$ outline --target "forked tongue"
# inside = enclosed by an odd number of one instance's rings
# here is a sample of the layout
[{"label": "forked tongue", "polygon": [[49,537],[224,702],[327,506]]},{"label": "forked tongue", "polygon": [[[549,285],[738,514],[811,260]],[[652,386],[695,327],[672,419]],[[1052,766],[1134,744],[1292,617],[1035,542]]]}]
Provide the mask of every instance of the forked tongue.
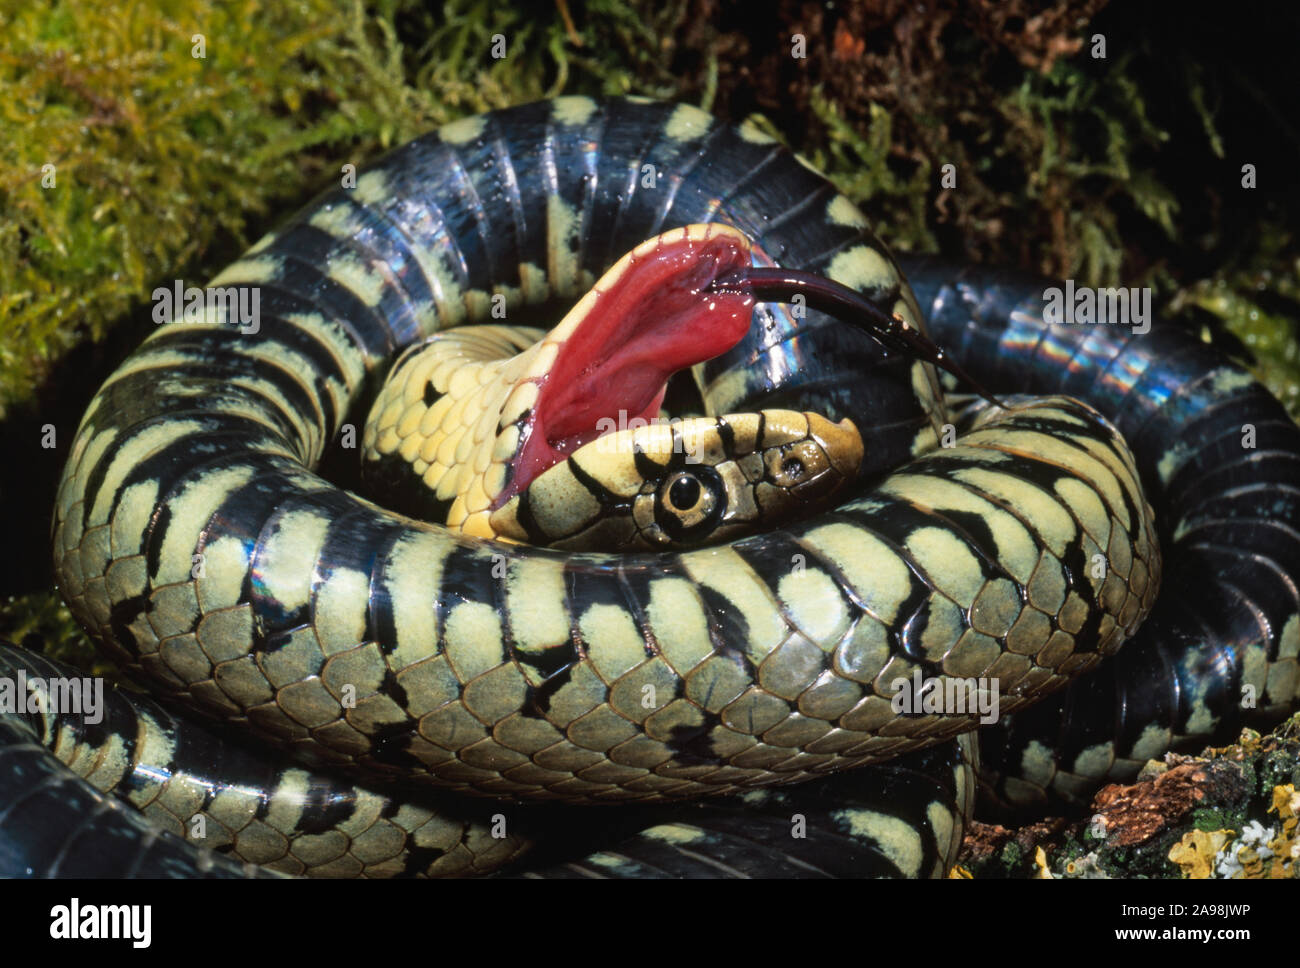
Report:
[{"label": "forked tongue", "polygon": [[982,387],[946,351],[900,317],[886,313],[860,293],[842,284],[811,272],[780,267],[759,267],[748,265],[727,276],[720,276],[713,285],[715,291],[721,293],[749,293],[762,302],[788,302],[801,295],[807,304],[865,332],[887,349],[929,362],[965,383],[983,398],[1005,409],[1009,407]]}]

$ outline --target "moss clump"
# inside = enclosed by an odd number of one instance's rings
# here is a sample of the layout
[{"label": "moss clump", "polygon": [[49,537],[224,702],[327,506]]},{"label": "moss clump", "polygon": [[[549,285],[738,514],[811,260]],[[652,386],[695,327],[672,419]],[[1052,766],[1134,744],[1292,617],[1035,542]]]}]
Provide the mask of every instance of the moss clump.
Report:
[{"label": "moss clump", "polygon": [[64,4],[13,10],[6,26],[6,52],[0,59],[0,104],[7,136],[0,145],[0,165],[18,175],[0,188],[0,314],[6,335],[0,350],[0,408],[30,393],[53,361],[85,335],[97,338],[163,275],[194,263],[222,230],[239,237],[249,215],[264,210],[270,200],[293,185],[294,155],[311,127],[296,113],[308,86],[287,80],[284,66],[321,40],[324,4],[308,2],[290,5],[247,3],[134,5]]},{"label": "moss clump", "polygon": [[91,656],[91,647],[88,638],[57,594],[52,592],[38,592],[26,595],[8,596],[0,600],[0,640],[8,640],[46,653],[56,658],[82,665]]},{"label": "moss clump", "polygon": [[1195,810],[1191,817],[1191,824],[1194,829],[1202,831],[1215,831],[1241,824],[1244,814],[1239,807],[1224,808],[1217,806],[1212,806]]},{"label": "moss clump", "polygon": [[[564,87],[570,71],[562,16],[536,21],[529,6],[450,1],[431,13],[415,2],[362,3],[333,0],[242,0],[156,3],[107,2],[20,6],[6,15],[6,51],[0,55],[0,168],[11,174],[0,187],[0,416],[15,402],[28,399],[58,359],[83,338],[99,339],[157,285],[178,275],[211,272],[243,246],[274,206],[298,201],[333,176],[345,161],[359,162],[440,123],[470,113],[541,97]],[[629,7],[604,4],[625,14],[610,22],[624,30],[634,21]],[[505,58],[492,57],[494,36],[505,37]],[[596,46],[594,37],[582,48],[618,54],[618,45]]]},{"label": "moss clump", "polygon": [[1213,279],[1199,280],[1180,291],[1171,303],[1171,310],[1180,312],[1191,321],[1200,325],[1203,339],[1221,344],[1225,350],[1244,360],[1255,374],[1286,407],[1293,418],[1300,419],[1300,344],[1297,340],[1297,327],[1300,323],[1300,261],[1293,261],[1288,265],[1280,261],[1275,267],[1230,272]]}]

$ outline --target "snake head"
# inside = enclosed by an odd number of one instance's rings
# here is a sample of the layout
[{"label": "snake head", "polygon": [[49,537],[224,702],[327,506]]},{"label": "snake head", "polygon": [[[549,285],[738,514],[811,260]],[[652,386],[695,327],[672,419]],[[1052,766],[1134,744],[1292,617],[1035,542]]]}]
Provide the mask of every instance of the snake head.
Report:
[{"label": "snake head", "polygon": [[754,258],[750,240],[734,227],[711,224],[676,229],[644,242],[619,260],[550,332],[494,325],[463,327],[435,335],[400,358],[373,409],[364,434],[363,474],[393,507],[470,534],[576,549],[681,548],[722,540],[818,510],[857,475],[863,454],[862,438],[851,420],[835,424],[820,415],[778,410],[665,423],[659,415],[669,376],[732,349],[749,331],[755,297],[767,291],[745,274]]},{"label": "snake head", "polygon": [[855,479],[864,452],[861,437],[850,419],[835,424],[819,414],[766,409],[760,412],[657,422],[600,437],[536,477],[527,489],[513,496],[489,517],[493,533],[512,540],[573,550],[683,549],[720,541],[824,509]]}]

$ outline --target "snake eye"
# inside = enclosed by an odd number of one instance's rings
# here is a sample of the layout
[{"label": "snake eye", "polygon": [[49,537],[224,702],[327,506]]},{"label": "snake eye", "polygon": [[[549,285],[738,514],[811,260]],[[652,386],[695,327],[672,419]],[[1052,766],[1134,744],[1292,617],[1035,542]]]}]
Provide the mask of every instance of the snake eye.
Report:
[{"label": "snake eye", "polygon": [[679,512],[690,512],[698,502],[701,492],[700,482],[694,476],[686,474],[680,474],[673,480],[668,490],[667,502],[671,510]]},{"label": "snake eye", "polygon": [[725,487],[719,475],[710,467],[702,466],[689,471],[676,471],[665,478],[658,489],[655,505],[655,521],[674,542],[703,541],[714,529],[727,507]]}]

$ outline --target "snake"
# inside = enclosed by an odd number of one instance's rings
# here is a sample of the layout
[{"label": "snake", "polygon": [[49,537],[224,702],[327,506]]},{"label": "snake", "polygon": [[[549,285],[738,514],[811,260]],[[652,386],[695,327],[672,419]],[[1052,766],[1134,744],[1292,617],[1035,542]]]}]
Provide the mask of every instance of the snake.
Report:
[{"label": "snake", "polygon": [[[52,547],[59,588],[76,618],[152,697],[110,688],[97,722],[29,705],[0,714],[0,871],[12,876],[462,875],[532,864],[532,876],[938,876],[951,868],[979,785],[1012,806],[1085,798],[1099,781],[1129,776],[1150,757],[1285,715],[1300,683],[1300,434],[1279,403],[1244,371],[1176,327],[1078,326],[1046,321],[1044,279],[891,254],[856,207],[809,164],[752,123],[722,124],[697,107],[635,98],[566,97],[462,119],[400,147],[263,238],[209,286],[260,298],[256,332],[219,309],[160,326],[99,390],[78,428],[55,499]],[[716,224],[720,237],[749,239],[740,258],[684,288],[724,304],[723,268],[763,291],[764,270],[790,269],[849,288],[900,325],[893,338],[870,338],[807,300],[729,302],[743,324],[716,346],[697,331],[685,373],[660,387],[631,367],[610,384],[636,388],[631,414],[665,402],[725,429],[731,416],[773,412],[855,429],[863,456],[856,475],[828,506],[711,545],[606,552],[537,545],[537,520],[514,512],[515,538],[475,531],[505,507],[461,498],[467,528],[423,520],[360,495],[355,436],[399,356],[475,329],[516,351],[557,305],[576,312],[605,273],[647,241]],[[993,684],[1002,716],[984,729],[976,710],[899,711],[890,685],[914,677]],[[897,333],[927,335],[1004,404],[953,413],[936,370]],[[48,658],[0,646],[0,682],[73,675]],[[680,295],[667,274],[637,304]],[[584,450],[601,442],[577,426],[558,438]],[[411,445],[408,478],[433,466]],[[509,420],[483,417],[484,440]]]}]

